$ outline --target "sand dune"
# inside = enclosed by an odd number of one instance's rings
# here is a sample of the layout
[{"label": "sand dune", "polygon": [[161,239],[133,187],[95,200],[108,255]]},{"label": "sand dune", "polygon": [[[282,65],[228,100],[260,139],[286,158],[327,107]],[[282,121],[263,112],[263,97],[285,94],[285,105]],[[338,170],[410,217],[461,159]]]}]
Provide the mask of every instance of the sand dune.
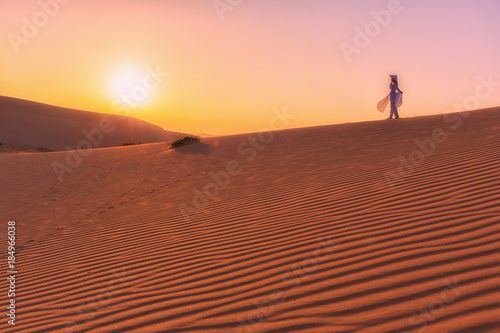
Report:
[{"label": "sand dune", "polygon": [[[66,163],[66,152],[39,154],[10,154],[0,156],[0,175],[3,190],[0,205],[4,221],[15,220],[18,226],[18,319],[15,332],[424,332],[500,332],[500,109],[490,109],[468,113],[285,130],[260,138],[255,134],[206,139],[196,144],[172,151],[164,143],[95,150],[60,181],[52,169],[53,162]],[[5,316],[0,331],[10,331]],[[251,136],[258,140],[252,149]]]},{"label": "sand dune", "polygon": [[3,145],[21,149],[44,148],[52,150],[62,150],[77,149],[97,148],[119,146],[125,143],[148,143],[172,140],[177,137],[179,133],[165,131],[160,127],[141,120],[123,115],[115,115],[69,109],[7,97],[0,96],[0,141]]}]

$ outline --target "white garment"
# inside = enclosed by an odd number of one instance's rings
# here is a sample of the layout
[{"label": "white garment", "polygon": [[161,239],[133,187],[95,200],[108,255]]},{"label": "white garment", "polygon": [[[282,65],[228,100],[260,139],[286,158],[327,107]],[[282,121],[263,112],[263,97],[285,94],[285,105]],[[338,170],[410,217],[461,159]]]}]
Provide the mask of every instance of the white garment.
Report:
[{"label": "white garment", "polygon": [[377,109],[382,113],[384,112],[390,100],[390,94],[389,94],[381,100],[377,105]]},{"label": "white garment", "polygon": [[397,108],[400,108],[398,107],[402,106],[403,102],[403,94],[401,93],[396,93],[395,102]]},{"label": "white garment", "polygon": [[[377,105],[377,109],[382,113],[384,112],[386,108],[390,101],[390,94],[389,94],[381,100]],[[402,93],[395,93],[396,95],[395,100],[395,104],[398,109],[403,104]]]}]

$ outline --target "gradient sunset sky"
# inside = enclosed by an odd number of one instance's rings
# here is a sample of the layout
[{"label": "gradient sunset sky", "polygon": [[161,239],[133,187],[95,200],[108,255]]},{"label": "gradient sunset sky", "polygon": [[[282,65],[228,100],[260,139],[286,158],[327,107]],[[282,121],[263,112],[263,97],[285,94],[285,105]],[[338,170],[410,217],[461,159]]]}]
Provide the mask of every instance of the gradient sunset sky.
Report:
[{"label": "gradient sunset sky", "polygon": [[[125,95],[133,96],[128,103],[129,115],[151,122],[169,130],[194,133],[228,134],[258,131],[268,126],[274,109],[284,107],[296,116],[289,127],[299,127],[380,119],[388,116],[377,111],[375,104],[388,93],[389,74],[398,74],[405,102],[400,111],[401,117],[450,112],[453,107],[474,95],[481,76],[500,83],[500,0],[244,0],[223,13],[221,4],[239,1],[219,0],[219,11],[211,0],[41,0],[1,0],[0,7],[1,54],[0,95],[8,96],[61,106],[105,113],[120,113],[125,109],[115,103]],[[478,108],[500,106],[500,86],[488,97],[479,101]],[[357,28],[369,31],[369,40],[355,41]],[[358,46],[357,52],[346,57],[340,45]],[[376,23],[373,12],[395,12],[378,18],[384,24]],[[163,71],[159,81],[147,76],[152,71]]]}]

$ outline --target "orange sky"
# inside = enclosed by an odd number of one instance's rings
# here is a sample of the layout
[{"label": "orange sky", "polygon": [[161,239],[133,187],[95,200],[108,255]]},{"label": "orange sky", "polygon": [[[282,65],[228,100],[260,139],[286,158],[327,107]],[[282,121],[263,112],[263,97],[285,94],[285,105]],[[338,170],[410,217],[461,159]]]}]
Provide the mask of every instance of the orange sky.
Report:
[{"label": "orange sky", "polygon": [[[374,107],[388,92],[389,74],[399,74],[401,88],[405,93],[401,116],[410,116],[445,112],[476,94],[480,76],[500,83],[500,68],[498,64],[500,25],[500,0],[422,0],[418,1],[404,0],[243,0],[231,10],[217,12],[213,0],[86,0],[82,1],[54,0],[5,0],[0,2],[0,31],[4,37],[0,41],[0,94],[62,106],[107,113],[121,113],[126,109],[127,114],[159,125],[169,130],[196,133],[228,134],[257,131],[268,125],[273,109],[285,107],[297,116],[289,126],[296,127],[379,119],[386,118]],[[478,107],[500,106],[500,86],[489,93],[482,87]],[[366,29],[372,37],[356,42],[356,31]],[[346,58],[341,47],[358,50]],[[380,14],[377,23],[374,12]],[[220,4],[232,1],[220,0]]]}]

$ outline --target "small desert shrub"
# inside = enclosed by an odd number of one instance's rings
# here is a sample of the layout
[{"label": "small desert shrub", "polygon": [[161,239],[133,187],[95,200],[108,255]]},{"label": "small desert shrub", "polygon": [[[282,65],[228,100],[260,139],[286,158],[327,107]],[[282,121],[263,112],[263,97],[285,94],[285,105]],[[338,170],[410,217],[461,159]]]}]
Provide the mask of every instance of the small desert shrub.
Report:
[{"label": "small desert shrub", "polygon": [[19,150],[13,147],[9,146],[0,145],[0,152],[6,152],[19,153]]},{"label": "small desert shrub", "polygon": [[200,141],[200,139],[199,137],[189,136],[184,137],[184,138],[176,140],[171,144],[171,148],[177,148],[182,146]]},{"label": "small desert shrub", "polygon": [[131,142],[129,143],[123,143],[122,146],[127,146],[140,145],[141,143],[142,142],[136,143]]}]

